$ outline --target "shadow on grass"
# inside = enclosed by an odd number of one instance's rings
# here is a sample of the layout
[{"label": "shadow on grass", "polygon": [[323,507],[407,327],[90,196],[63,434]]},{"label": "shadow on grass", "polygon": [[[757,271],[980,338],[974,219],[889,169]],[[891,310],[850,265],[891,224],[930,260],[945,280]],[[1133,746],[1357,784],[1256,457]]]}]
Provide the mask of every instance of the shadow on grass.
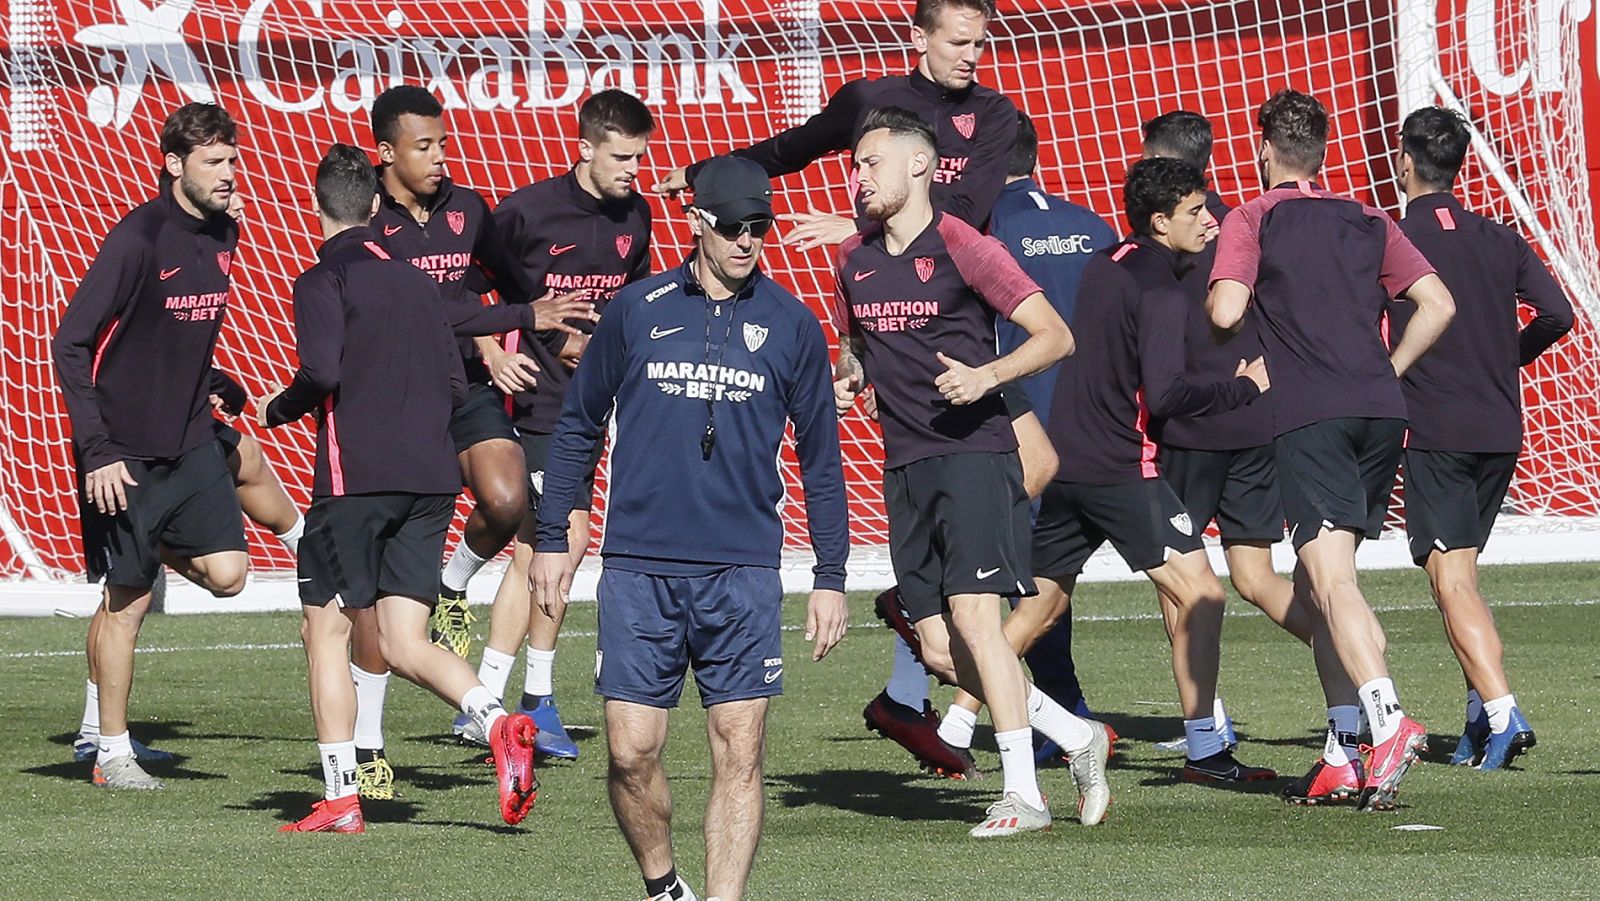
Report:
[{"label": "shadow on grass", "polygon": [[[794,808],[818,805],[866,815],[903,820],[970,822],[980,816],[990,797],[976,788],[957,788],[948,780],[931,781],[930,777],[879,770],[848,770],[835,769],[818,772],[769,775],[768,782],[781,787],[777,801],[783,807]],[[994,789],[999,789],[998,779],[991,779]]]},{"label": "shadow on grass", "polygon": [[1238,794],[1279,796],[1283,786],[1287,785],[1290,779],[1281,775],[1273,779],[1244,782],[1231,782],[1219,781],[1192,783],[1182,778],[1183,764],[1175,759],[1171,764],[1124,763],[1119,769],[1124,773],[1131,775],[1141,771],[1150,774],[1139,781],[1139,785],[1146,787],[1163,787],[1192,785],[1205,789]]},{"label": "shadow on grass", "polygon": [[[417,819],[425,809],[419,802],[403,798],[387,801],[363,800],[360,805],[365,823],[378,825],[402,823],[417,826],[475,829],[501,835],[522,835],[525,830],[499,823],[494,823]],[[295,791],[274,791],[263,794],[244,804],[226,805],[224,809],[271,812],[278,823],[296,822],[310,812],[312,805],[321,799],[316,793]],[[320,779],[320,770],[316,775]]]},{"label": "shadow on grass", "polygon": [[[301,740],[303,736],[266,736],[235,733],[204,733],[192,731],[193,722],[169,720],[152,722],[133,722],[128,726],[132,738],[153,747],[172,740],[193,741],[219,740],[234,741],[292,741]],[[50,743],[69,747],[76,741],[78,734],[76,729],[46,737]]]},{"label": "shadow on grass", "polygon": [[[188,758],[176,754],[173,760],[162,762],[141,762],[140,766],[153,776],[170,781],[209,781],[226,779],[226,775],[189,769],[183,765]],[[87,782],[92,774],[94,762],[66,760],[58,763],[40,765],[19,770],[20,774],[52,778],[69,782]]]}]

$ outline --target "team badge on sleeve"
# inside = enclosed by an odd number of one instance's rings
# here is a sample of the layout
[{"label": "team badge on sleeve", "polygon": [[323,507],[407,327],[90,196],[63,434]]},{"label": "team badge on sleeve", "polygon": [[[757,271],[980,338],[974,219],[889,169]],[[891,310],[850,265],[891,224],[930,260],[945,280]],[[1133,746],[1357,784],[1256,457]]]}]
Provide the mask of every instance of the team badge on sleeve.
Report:
[{"label": "team badge on sleeve", "polygon": [[458,236],[463,233],[465,226],[465,213],[462,211],[447,211],[447,223],[452,232]]},{"label": "team badge on sleeve", "polygon": [[633,237],[630,233],[616,236],[615,242],[615,246],[619,256],[625,258],[631,249]]},{"label": "team badge on sleeve", "polygon": [[764,343],[769,333],[769,328],[748,322],[743,324],[743,337],[748,350],[754,354]]},{"label": "team badge on sleeve", "polygon": [[935,262],[933,258],[929,257],[917,257],[914,261],[915,271],[918,277],[923,283],[927,283],[930,279],[934,272],[935,266]]},{"label": "team badge on sleeve", "polygon": [[975,114],[971,113],[965,113],[966,114],[952,115],[951,121],[959,133],[966,139],[971,139],[975,129]]}]

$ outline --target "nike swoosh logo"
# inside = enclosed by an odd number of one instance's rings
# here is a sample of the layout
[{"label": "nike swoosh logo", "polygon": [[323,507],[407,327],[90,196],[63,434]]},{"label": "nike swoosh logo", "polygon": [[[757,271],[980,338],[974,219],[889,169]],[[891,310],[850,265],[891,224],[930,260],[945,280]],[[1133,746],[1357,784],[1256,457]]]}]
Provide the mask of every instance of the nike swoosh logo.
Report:
[{"label": "nike swoosh logo", "polygon": [[558,256],[576,248],[577,244],[571,244],[567,245],[553,245],[548,252],[553,256]]},{"label": "nike swoosh logo", "polygon": [[782,675],[782,669],[781,667],[775,670],[767,672],[764,676],[764,680],[765,684],[771,684]]},{"label": "nike swoosh logo", "polygon": [[399,225],[392,226],[384,226],[384,232],[385,236],[390,236],[402,230],[403,226]]},{"label": "nike swoosh logo", "polygon": [[858,282],[874,275],[876,270],[869,270],[865,271],[860,271],[853,274],[853,281]]},{"label": "nike swoosh logo", "polygon": [[181,271],[181,267],[176,267],[170,270],[161,269],[159,276],[161,281],[167,280]]},{"label": "nike swoosh logo", "polygon": [[658,327],[653,327],[649,335],[653,340],[662,338],[677,333],[685,329],[681,326],[670,329],[663,330]]},{"label": "nike swoosh logo", "polygon": [[992,569],[986,570],[980,568],[976,570],[976,575],[979,580],[986,579],[994,575],[1001,570],[997,567]]}]

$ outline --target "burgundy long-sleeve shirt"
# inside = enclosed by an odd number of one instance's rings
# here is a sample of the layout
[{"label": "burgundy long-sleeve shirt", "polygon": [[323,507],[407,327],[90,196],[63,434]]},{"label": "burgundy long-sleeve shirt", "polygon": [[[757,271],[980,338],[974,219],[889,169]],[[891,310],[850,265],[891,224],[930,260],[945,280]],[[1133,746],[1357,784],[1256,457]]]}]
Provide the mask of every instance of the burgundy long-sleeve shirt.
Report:
[{"label": "burgundy long-sleeve shirt", "polygon": [[[505,198],[493,213],[502,240],[522,279],[539,292],[583,292],[601,313],[611,298],[622,286],[650,275],[651,214],[648,202],[636,192],[624,200],[606,202],[584,191],[571,171],[524,187]],[[553,432],[572,375],[558,356],[569,335],[563,332],[522,330],[506,334],[506,349],[527,354],[540,368],[535,391],[515,394],[510,408],[514,423],[520,430],[538,433]],[[573,325],[592,333],[591,323],[575,320]]]},{"label": "burgundy long-sleeve shirt", "polygon": [[238,227],[226,214],[199,219],[186,212],[167,189],[133,210],[112,229],[70,301],[51,346],[82,473],[125,459],[157,459],[177,457],[214,438],[209,395],[222,387],[211,361],[229,301]]},{"label": "burgundy long-sleeve shirt", "polygon": [[[488,382],[488,377],[471,338],[533,327],[533,311],[527,304],[537,297],[501,239],[487,203],[477,192],[444,179],[428,204],[429,214],[422,223],[382,188],[380,168],[380,208],[370,227],[382,236],[382,243],[393,257],[403,259],[429,275],[437,284],[436,294],[445,305],[446,317],[458,338],[458,349],[472,383]],[[484,305],[481,296],[494,290],[504,303]]]},{"label": "burgundy long-sleeve shirt", "polygon": [[[827,154],[850,150],[859,138],[866,115],[876,109],[895,105],[917,113],[934,128],[939,161],[930,191],[935,207],[983,230],[1004,186],[1017,128],[1017,109],[1011,101],[997,91],[976,83],[961,91],[949,91],[914,70],[907,75],[855,80],[845,84],[830,98],[824,109],[803,123],[756,144],[731,152],[759,163],[770,176],[777,177],[799,171]],[[691,186],[704,160],[686,170]]]},{"label": "burgundy long-sleeve shirt", "polygon": [[1147,237],[1135,236],[1096,254],[1083,272],[1072,325],[1077,351],[1062,363],[1047,429],[1060,459],[1059,480],[1091,484],[1110,484],[1156,477],[1156,447],[1149,435],[1149,421],[1154,417],[1209,414],[1233,409],[1254,400],[1260,393],[1253,381],[1243,377],[1192,379],[1185,373],[1185,326],[1189,306],[1177,277],[1186,264],[1174,251]]},{"label": "burgundy long-sleeve shirt", "polygon": [[372,228],[351,228],[326,241],[318,251],[319,261],[295,281],[294,310],[299,367],[291,383],[267,408],[267,422],[274,427],[316,412],[317,433],[313,496],[339,496],[377,493],[454,494],[461,488],[459,465],[447,428],[454,408],[466,397],[465,375],[433,281],[408,264],[391,258]]},{"label": "burgundy long-sleeve shirt", "polygon": [[[1439,274],[1455,300],[1456,314],[1442,336],[1408,371],[1402,381],[1410,425],[1408,446],[1421,449],[1458,452],[1511,453],[1521,449],[1523,429],[1518,368],[1533,361],[1573,326],[1573,308],[1561,288],[1524,239],[1513,230],[1467,210],[1449,193],[1434,193],[1412,200],[1399,227]],[[1390,303],[1391,341],[1398,341],[1416,309],[1409,301]],[[1517,302],[1527,303],[1536,313],[1527,326],[1519,328]]]}]

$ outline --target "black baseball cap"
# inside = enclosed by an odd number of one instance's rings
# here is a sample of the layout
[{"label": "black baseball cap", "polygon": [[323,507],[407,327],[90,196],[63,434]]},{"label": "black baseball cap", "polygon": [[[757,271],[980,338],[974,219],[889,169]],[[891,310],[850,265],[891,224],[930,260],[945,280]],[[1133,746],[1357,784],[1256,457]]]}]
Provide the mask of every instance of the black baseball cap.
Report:
[{"label": "black baseball cap", "polygon": [[724,155],[712,158],[699,170],[694,181],[693,206],[710,213],[719,221],[730,222],[773,217],[771,181],[759,163],[740,157]]}]

